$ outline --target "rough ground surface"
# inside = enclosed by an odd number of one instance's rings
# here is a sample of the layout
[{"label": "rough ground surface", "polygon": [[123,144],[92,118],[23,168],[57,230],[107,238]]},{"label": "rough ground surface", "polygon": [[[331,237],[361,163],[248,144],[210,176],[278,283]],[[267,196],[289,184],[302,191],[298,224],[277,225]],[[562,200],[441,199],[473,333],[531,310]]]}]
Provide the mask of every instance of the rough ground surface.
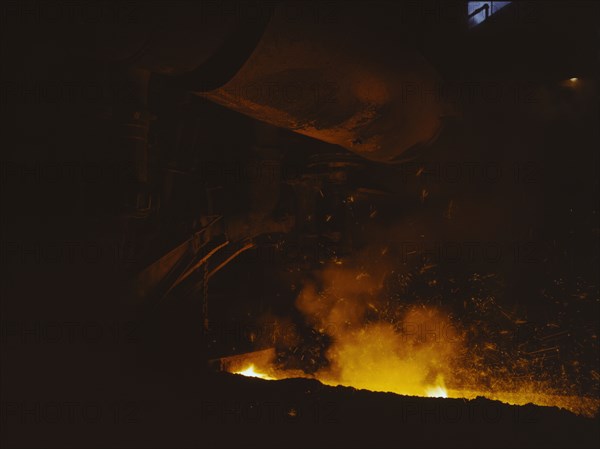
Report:
[{"label": "rough ground surface", "polygon": [[[75,418],[70,422],[64,417],[56,422],[42,416],[41,422],[23,421],[18,414],[6,414],[3,419],[3,447],[92,447],[143,447],[147,448],[188,447],[459,447],[598,447],[600,420],[583,418],[557,409],[531,406],[515,407],[484,399],[469,401],[450,399],[418,398],[356,390],[344,387],[327,387],[314,380],[300,379],[270,381],[227,374],[195,373],[189,371],[153,379],[131,378],[129,384],[112,382],[108,376],[105,383],[96,386],[72,385],[69,391],[55,391],[55,398],[83,397],[77,391],[96,391],[95,397],[86,396],[88,403],[100,405],[100,416],[84,422],[75,408]],[[3,397],[4,404],[25,399],[21,393],[18,398]],[[32,390],[48,391],[47,386],[37,385]]]}]

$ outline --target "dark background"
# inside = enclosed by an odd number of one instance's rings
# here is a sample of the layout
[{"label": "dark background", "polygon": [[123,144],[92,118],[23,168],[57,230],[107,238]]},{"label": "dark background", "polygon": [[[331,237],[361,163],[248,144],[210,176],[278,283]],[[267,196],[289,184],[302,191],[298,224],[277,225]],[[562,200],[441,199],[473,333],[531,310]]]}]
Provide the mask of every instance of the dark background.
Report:
[{"label": "dark background", "polygon": [[[443,418],[433,422],[400,420],[392,399],[343,391],[329,392],[310,382],[269,387],[246,380],[223,379],[206,369],[206,360],[258,348],[245,333],[228,333],[230,328],[267,319],[288,319],[304,325],[293,304],[303,278],[322,262],[389,246],[399,266],[386,282],[387,294],[415,303],[431,302],[449,307],[471,325],[491,320],[504,325],[500,309],[530,324],[534,335],[564,332],[550,344],[532,339],[529,352],[556,346],[560,354],[541,361],[528,359],[535,370],[571,382],[571,391],[598,397],[598,108],[597,104],[598,6],[593,2],[537,2],[520,3],[519,15],[504,11],[470,32],[436,11],[440,2],[398,3],[408,38],[451,85],[476,84],[480,90],[475,96],[459,95],[457,116],[449,118],[438,140],[405,165],[389,165],[361,160],[346,150],[264,124],[190,94],[186,88],[162,75],[150,78],[148,108],[155,116],[150,133],[151,190],[161,202],[160,211],[142,222],[123,219],[122,192],[130,187],[114,121],[118,106],[133,101],[129,86],[113,81],[111,64],[96,58],[92,28],[114,20],[134,20],[139,3],[126,3],[116,15],[86,16],[70,3],[9,2],[2,6],[2,336],[2,447],[121,447],[307,445],[420,445],[537,444],[545,438],[556,444],[593,444],[598,423],[544,410],[521,421],[507,418],[455,426]],[[136,273],[198,228],[199,216],[222,214],[230,234],[250,233],[256,245],[214,275],[208,285],[214,337],[202,334],[196,279],[177,292],[170,303],[157,308],[130,302],[130,283]],[[210,411],[267,399],[312,410],[299,422],[253,421]],[[437,242],[462,245],[474,241],[501,249],[502,257],[450,257],[426,251]],[[230,174],[266,156],[261,147],[273,147],[286,176],[275,178]],[[327,200],[315,199],[315,222],[304,221],[302,185],[322,178]],[[324,160],[354,160],[341,185]],[[364,190],[382,192],[349,206],[341,200]],[[63,415],[54,421],[38,409],[59,403]],[[272,205],[269,224],[253,224],[253,215]],[[84,404],[101,410],[101,418],[81,421]],[[449,439],[426,436],[431,425],[452,435]],[[405,257],[402,244],[420,245],[416,255]],[[485,308],[475,310],[473,299],[491,298]],[[65,403],[74,403],[75,418],[65,418]],[[115,11],[113,3],[99,3],[105,11]],[[333,13],[344,3],[327,3]],[[322,220],[328,213],[345,219]],[[548,422],[556,433],[544,435]],[[475,167],[473,177],[466,175],[466,167]],[[334,425],[322,417],[335,416]]]}]

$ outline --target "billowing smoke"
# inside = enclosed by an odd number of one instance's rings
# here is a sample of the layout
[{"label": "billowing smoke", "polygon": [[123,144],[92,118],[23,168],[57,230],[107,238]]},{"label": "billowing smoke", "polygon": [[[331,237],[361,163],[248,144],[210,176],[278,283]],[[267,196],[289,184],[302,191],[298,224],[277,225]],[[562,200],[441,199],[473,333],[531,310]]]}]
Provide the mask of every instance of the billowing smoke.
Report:
[{"label": "billowing smoke", "polygon": [[305,316],[307,321],[320,332],[328,335],[332,341],[325,355],[330,364],[314,375],[325,383],[346,385],[378,391],[390,391],[402,394],[426,396],[445,390],[445,380],[451,376],[453,366],[462,354],[462,338],[451,322],[449,316],[436,308],[421,305],[404,308],[399,316],[397,310],[390,313],[389,305],[382,295],[383,283],[387,270],[379,266],[369,272],[335,265],[331,265],[319,273],[315,282],[307,283],[297,298],[296,305]]}]

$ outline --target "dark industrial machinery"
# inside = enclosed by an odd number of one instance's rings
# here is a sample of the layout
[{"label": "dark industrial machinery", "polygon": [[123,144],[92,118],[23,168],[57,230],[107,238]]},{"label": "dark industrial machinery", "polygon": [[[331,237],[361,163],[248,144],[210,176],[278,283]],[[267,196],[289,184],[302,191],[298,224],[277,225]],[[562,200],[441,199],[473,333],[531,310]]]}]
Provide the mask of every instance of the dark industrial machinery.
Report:
[{"label": "dark industrial machinery", "polygon": [[548,446],[597,447],[600,364],[598,357],[598,242],[597,21],[600,3],[592,1],[303,0],[45,1],[5,2],[0,9],[3,61],[0,100],[7,135],[14,137],[1,156],[2,235],[0,441],[6,446],[185,447],[400,447],[543,447]]},{"label": "dark industrial machinery", "polygon": [[[172,165],[164,176],[152,168],[153,157],[149,142],[149,127],[166,119],[157,115],[150,105],[152,89],[172,89],[171,97],[190,92],[261,121],[342,147],[369,160],[384,162],[399,162],[413,157],[418,148],[431,143],[440,132],[444,119],[453,113],[446,103],[435,101],[434,94],[441,84],[440,76],[409,39],[406,26],[399,26],[392,3],[378,4],[368,8],[358,3],[338,10],[329,6],[302,2],[258,3],[253,7],[243,2],[228,5],[184,2],[179,7],[166,10],[158,4],[140,5],[136,24],[98,24],[90,35],[94,42],[95,56],[103,60],[118,94],[112,116],[115,126],[123,130],[119,160],[131,167],[121,202],[129,241],[135,239],[144,250],[133,296],[144,304],[159,302],[192,279],[203,286],[214,272],[254,245],[251,240],[260,234],[291,231],[294,221],[288,222],[293,215],[302,222],[317,211],[291,211],[287,222],[268,218],[276,207],[281,193],[281,149],[272,146],[272,138],[259,137],[253,158],[263,167],[270,167],[274,182],[267,186],[251,183],[248,200],[252,202],[253,212],[249,215],[224,217],[213,211],[215,195],[223,186],[203,184],[208,201],[189,226],[192,236],[174,233],[171,242],[160,246],[143,242],[153,215],[168,213],[168,199],[156,189],[163,182],[170,186],[183,170]],[[322,195],[325,188],[308,164],[289,185],[298,191],[296,197],[305,198],[305,193]],[[333,170],[321,172],[320,176],[346,176],[349,167],[362,163],[341,155],[327,163]],[[327,233],[338,241],[342,238],[339,231],[312,229],[313,233]],[[200,297],[207,289],[198,287]],[[313,182],[306,176],[312,171]]]},{"label": "dark industrial machinery", "polygon": [[[421,8],[393,2],[351,2],[338,9],[332,4],[293,2],[224,3],[182,2],[175,8],[153,3],[136,5],[133,22],[100,22],[79,31],[86,37],[77,46],[103,64],[113,96],[108,117],[117,139],[116,159],[128,168],[126,181],[116,189],[117,219],[123,242],[133,243],[136,263],[130,272],[133,307],[166,307],[174,296],[198,298],[189,316],[208,327],[208,279],[237,257],[262,245],[279,245],[285,236],[325,248],[332,258],[351,253],[366,238],[365,223],[373,220],[393,195],[402,195],[394,178],[407,173],[406,165],[397,172],[386,170],[385,165],[406,164],[425,153],[467,99],[464,91],[448,89],[464,75],[451,65],[449,53],[467,56],[476,49],[491,68],[492,52],[499,50],[487,43],[486,32],[494,34],[494,19],[510,21],[511,6],[496,11],[484,30],[473,29],[477,39],[468,36],[467,5],[458,2],[442,6],[434,2]],[[225,139],[199,124],[203,114],[225,114],[218,107],[207,108],[205,99],[252,118],[251,148],[219,150]],[[323,151],[301,156],[302,137],[285,149],[277,129],[290,131],[309,138],[314,149],[321,140]],[[182,189],[194,189],[202,199],[188,205],[179,196]],[[518,41],[528,24],[513,23],[513,43]],[[175,137],[175,146],[161,148],[167,135]],[[424,202],[429,190],[420,187],[417,198]],[[233,196],[242,207],[224,207]],[[448,37],[442,44],[434,38],[442,32]],[[268,182],[247,182],[252,175]],[[536,67],[547,63],[544,56]]]}]

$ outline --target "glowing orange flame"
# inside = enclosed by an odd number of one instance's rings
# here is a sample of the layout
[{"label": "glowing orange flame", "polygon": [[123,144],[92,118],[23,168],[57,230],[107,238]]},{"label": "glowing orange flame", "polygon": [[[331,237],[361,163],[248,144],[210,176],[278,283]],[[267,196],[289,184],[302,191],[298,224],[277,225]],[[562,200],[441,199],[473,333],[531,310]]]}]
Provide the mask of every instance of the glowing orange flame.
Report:
[{"label": "glowing orange flame", "polygon": [[323,329],[332,341],[325,354],[329,364],[311,375],[297,370],[285,370],[277,368],[274,349],[249,355],[228,370],[237,374],[271,380],[297,377],[312,378],[332,387],[339,385],[375,391],[422,397],[475,399],[479,396],[513,405],[533,404],[543,406],[556,406],[584,416],[596,416],[600,405],[600,400],[593,397],[580,397],[567,388],[556,388],[535,378],[533,374],[524,378],[511,376],[510,367],[493,370],[471,354],[462,331],[453,325],[448,314],[436,307],[417,306],[406,308],[393,324],[384,320],[364,320],[365,315],[378,310],[377,295],[379,280],[364,273],[334,266],[322,272],[324,286],[319,289],[313,284],[306,284],[297,299],[296,305],[315,329]]},{"label": "glowing orange flame", "polygon": [[448,393],[444,383],[443,377],[439,375],[436,381],[437,385],[426,389],[426,397],[439,398],[448,398]]},{"label": "glowing orange flame", "polygon": [[248,377],[254,377],[263,379],[268,380],[275,380],[275,378],[269,376],[263,373],[256,371],[254,364],[250,364],[248,367],[243,370],[237,371],[233,373],[236,374],[242,375]]},{"label": "glowing orange flame", "polygon": [[448,396],[446,389],[440,386],[436,386],[438,387],[434,387],[427,390],[427,397],[440,398],[447,398]]}]

